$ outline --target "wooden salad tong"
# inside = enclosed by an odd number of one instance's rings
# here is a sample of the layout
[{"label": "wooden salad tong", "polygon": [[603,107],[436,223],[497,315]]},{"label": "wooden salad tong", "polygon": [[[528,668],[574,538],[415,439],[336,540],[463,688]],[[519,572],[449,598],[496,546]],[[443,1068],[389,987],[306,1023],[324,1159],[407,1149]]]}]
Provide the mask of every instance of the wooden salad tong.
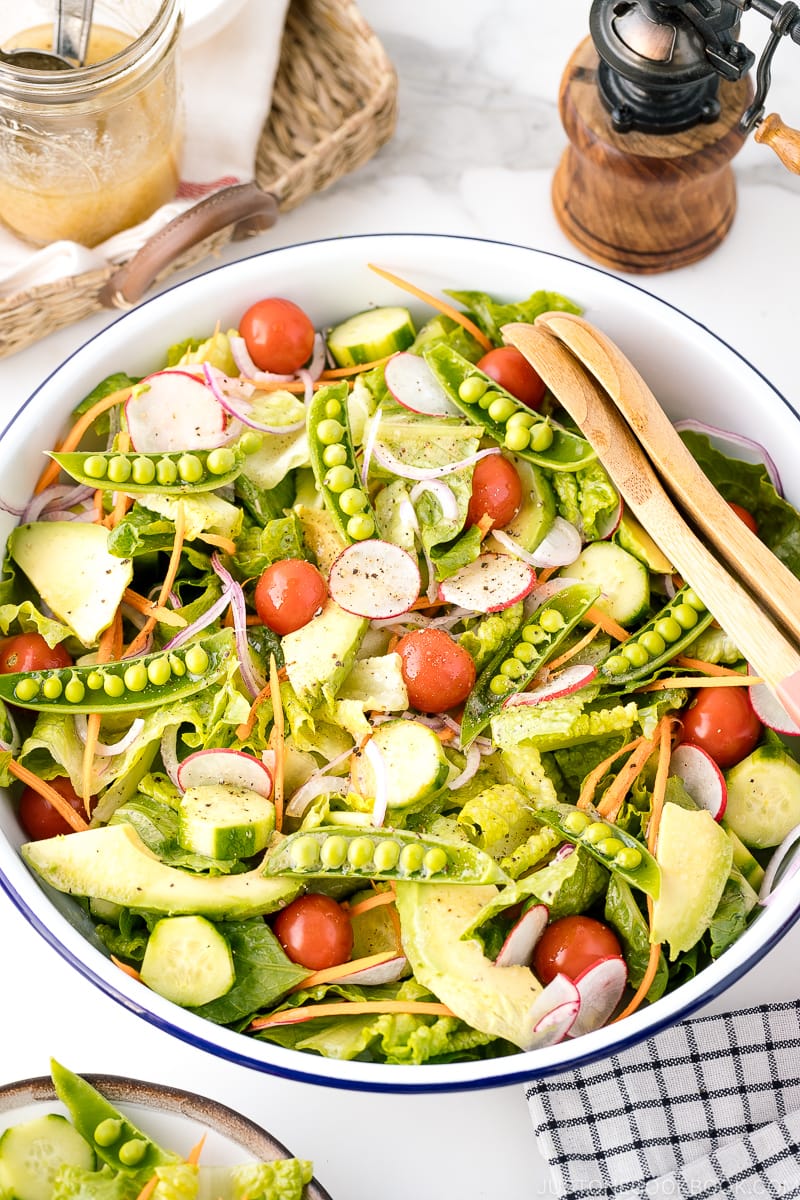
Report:
[{"label": "wooden salad tong", "polygon": [[[768,615],[744,587],[708,550],[669,498],[645,452],[603,388],[543,322],[536,326],[517,322],[503,327],[504,340],[519,349],[537,370],[557,400],[574,419],[600,457],[622,497],[680,573],[693,586],[720,624],[730,632],[748,663],[771,688],[793,720],[800,724],[800,654]],[[772,581],[772,566],[765,577]]]}]

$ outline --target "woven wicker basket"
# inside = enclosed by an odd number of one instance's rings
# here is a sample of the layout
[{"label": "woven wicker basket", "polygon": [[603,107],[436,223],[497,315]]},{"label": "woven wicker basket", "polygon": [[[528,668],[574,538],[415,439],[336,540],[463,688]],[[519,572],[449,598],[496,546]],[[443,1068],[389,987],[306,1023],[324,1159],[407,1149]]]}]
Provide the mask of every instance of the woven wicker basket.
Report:
[{"label": "woven wicker basket", "polygon": [[[271,108],[259,142],[255,172],[257,187],[275,197],[279,211],[287,211],[367,161],[391,136],[395,127],[397,82],[394,70],[382,46],[351,0],[290,0]],[[77,321],[103,307],[130,304],[113,286],[119,269],[108,266],[48,284],[44,284],[0,301],[0,356],[12,354],[57,329]],[[228,225],[184,248],[154,275],[159,280],[174,271],[197,263],[235,237],[267,226]]]}]

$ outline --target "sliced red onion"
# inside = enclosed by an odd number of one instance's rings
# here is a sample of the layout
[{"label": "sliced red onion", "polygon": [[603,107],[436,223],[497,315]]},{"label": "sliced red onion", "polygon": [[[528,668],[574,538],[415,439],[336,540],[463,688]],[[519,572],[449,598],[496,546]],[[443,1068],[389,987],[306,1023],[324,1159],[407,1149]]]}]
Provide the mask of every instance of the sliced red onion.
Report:
[{"label": "sliced red onion", "polygon": [[243,424],[258,431],[274,434],[288,434],[297,432],[305,427],[305,419],[290,424],[277,426],[257,421],[245,410],[234,402],[224,389],[228,381],[224,373],[205,362],[203,366],[207,384],[218,402],[228,415],[234,418]]},{"label": "sliced red onion", "polygon": [[561,591],[579,582],[576,578],[560,577],[550,579],[537,586],[526,600],[526,615],[529,615]]},{"label": "sliced red onion", "polygon": [[361,472],[361,478],[362,486],[366,488],[368,484],[369,471],[379,430],[382,413],[382,409],[379,405],[371,420],[368,434],[363,446],[363,458]]},{"label": "sliced red onion", "polygon": [[430,492],[439,503],[442,513],[442,519],[447,522],[457,521],[459,514],[458,501],[450,486],[437,478],[418,482],[410,491],[410,500],[413,505],[425,491]]},{"label": "sliced red onion", "polygon": [[314,395],[313,379],[309,371],[305,369],[300,369],[297,373],[298,377],[302,382],[304,386],[304,399],[303,401],[306,406],[310,405]]},{"label": "sliced red onion", "polygon": [[448,790],[457,790],[468,783],[475,775],[480,765],[481,759],[481,752],[479,747],[473,742],[466,752],[465,765],[462,771],[453,779],[447,784]]},{"label": "sliced red onion", "polygon": [[93,510],[86,510],[77,513],[70,509],[63,510],[53,509],[42,513],[39,518],[39,522],[95,522],[96,516]]},{"label": "sliced red onion", "polygon": [[388,805],[388,774],[385,758],[379,747],[371,737],[366,743],[363,749],[363,753],[371,765],[375,779],[375,794],[371,818],[372,826],[381,827],[384,822]]},{"label": "sliced red onion", "polygon": [[[775,892],[775,881],[780,870],[790,853],[800,840],[800,824],[792,829],[774,851],[766,868],[764,876],[759,892],[759,904],[766,905]],[[789,871],[780,882],[785,882],[795,874],[800,867],[800,856],[798,856]]]},{"label": "sliced red onion", "polygon": [[604,518],[597,522],[597,538],[601,540],[609,540],[617,530],[621,522],[624,510],[623,498],[619,497],[616,507]]},{"label": "sliced red onion", "polygon": [[224,588],[220,596],[193,622],[179,631],[163,648],[165,651],[175,649],[191,639],[198,633],[207,627],[219,618],[231,602],[231,593],[228,588]]},{"label": "sliced red onion", "polygon": [[177,738],[179,726],[177,724],[166,727],[162,734],[160,745],[160,753],[165,772],[175,787],[179,789],[178,778],[178,772],[179,762],[177,754]]},{"label": "sliced red onion", "polygon": [[[313,382],[317,380],[326,366],[326,345],[321,333],[315,332],[312,355],[306,369]],[[298,371],[298,376],[302,373]]]},{"label": "sliced red onion", "polygon": [[746,436],[716,427],[694,419],[685,419],[675,423],[674,427],[678,431],[691,431],[706,435],[711,439],[735,449],[748,451],[754,456],[754,460],[764,466],[772,483],[779,495],[783,496],[782,484],[777,466],[766,448],[760,443]]},{"label": "sliced red onion", "polygon": [[438,628],[448,630],[465,618],[475,616],[474,610],[461,607],[454,607],[446,614],[431,620],[429,623],[431,628]]},{"label": "sliced red onion", "polygon": [[374,456],[386,470],[399,477],[423,481],[428,481],[438,479],[462,469],[473,466],[482,459],[488,456],[498,455],[500,451],[499,447],[486,449],[457,462],[436,468],[419,468],[407,465],[398,459],[377,441],[374,447]]},{"label": "sliced red onion", "polygon": [[[94,748],[95,755],[102,757],[110,757],[124,753],[136,740],[144,727],[144,719],[136,718],[123,738],[114,743],[105,743],[97,741]],[[86,714],[76,714],[74,718],[75,728],[79,738],[84,745],[86,744],[88,723]]]},{"label": "sliced red onion", "polygon": [[270,383],[289,382],[294,379],[294,375],[277,374],[260,370],[253,361],[247,349],[244,338],[232,334],[229,339],[232,356],[241,374],[256,383]]},{"label": "sliced red onion", "polygon": [[413,531],[415,538],[419,536],[420,532],[420,528],[419,523],[414,506],[412,502],[412,498],[407,497],[403,497],[398,506],[398,512],[403,520]]},{"label": "sliced red onion", "polygon": [[527,551],[517,542],[501,530],[493,531],[493,536],[505,549],[531,566],[541,569],[559,567],[569,565],[579,557],[582,545],[580,533],[572,524],[557,516],[548,534],[532,552]]},{"label": "sliced red onion", "polygon": [[427,549],[423,548],[423,554],[427,569],[427,579],[426,596],[431,605],[435,603],[439,595],[439,582],[437,578],[434,563]]},{"label": "sliced red onion", "polygon": [[229,592],[233,616],[235,640],[241,675],[245,687],[253,699],[263,690],[266,680],[255,670],[247,638],[245,598],[241,585],[236,582],[230,573],[223,565],[216,552],[211,559],[212,567],[223,583],[224,588]]},{"label": "sliced red onion", "polygon": [[569,857],[573,854],[575,847],[572,843],[566,842],[559,847],[553,857],[553,862],[559,862]]},{"label": "sliced red onion", "polygon": [[293,793],[285,809],[285,815],[295,818],[302,818],[310,804],[320,795],[329,794],[344,794],[348,789],[348,780],[336,777],[325,776],[318,774],[311,777]]},{"label": "sliced red onion", "polygon": [[10,744],[3,743],[2,747],[4,751],[9,751],[12,755],[16,755],[20,748],[21,742],[21,738],[10,707],[6,705],[6,719],[11,732],[11,740]]},{"label": "sliced red onion", "polygon": [[153,648],[154,640],[152,630],[145,637],[139,648],[132,653],[128,652],[122,655],[123,660],[134,658],[138,658],[150,653]]},{"label": "sliced red onion", "polygon": [[672,574],[664,574],[659,577],[663,585],[663,589],[668,599],[673,599],[678,591]]}]

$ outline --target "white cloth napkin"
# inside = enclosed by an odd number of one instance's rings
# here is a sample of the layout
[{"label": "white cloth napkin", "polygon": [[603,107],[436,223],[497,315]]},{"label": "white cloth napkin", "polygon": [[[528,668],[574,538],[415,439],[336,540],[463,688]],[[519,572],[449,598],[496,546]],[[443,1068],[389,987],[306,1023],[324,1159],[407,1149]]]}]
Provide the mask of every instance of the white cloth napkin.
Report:
[{"label": "white cloth napkin", "polygon": [[139,225],[119,233],[91,250],[72,242],[60,241],[36,250],[0,225],[0,296],[10,296],[28,288],[129,258],[148,238],[171,219],[220,187],[253,180],[259,135],[270,108],[288,0],[249,0],[229,5],[231,17],[220,26],[220,20],[192,28],[193,0],[185,0],[187,36],[182,54],[185,136],[178,196]]},{"label": "white cloth napkin", "polygon": [[718,1197],[777,1197],[788,1200],[800,1197],[800,1001],[770,1005],[685,1022],[607,1060],[564,1074],[531,1083],[525,1090],[539,1147],[551,1166],[555,1195],[575,1200],[617,1200],[659,1200],[662,1196],[709,1200]]}]

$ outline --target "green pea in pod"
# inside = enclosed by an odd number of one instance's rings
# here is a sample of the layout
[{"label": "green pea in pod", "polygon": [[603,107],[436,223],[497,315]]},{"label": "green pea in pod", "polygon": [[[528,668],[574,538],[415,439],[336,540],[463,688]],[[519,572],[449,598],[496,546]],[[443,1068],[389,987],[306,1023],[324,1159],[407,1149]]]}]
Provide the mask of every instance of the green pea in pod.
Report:
[{"label": "green pea in pod", "polygon": [[130,495],[152,493],[168,495],[181,495],[215,490],[235,480],[241,472],[245,456],[262,440],[256,435],[252,438],[246,433],[236,446],[224,446],[209,450],[199,450],[164,453],[112,452],[93,452],[51,453],[50,457],[77,482],[105,491],[121,490]]},{"label": "green pea in pod", "polygon": [[657,862],[642,843],[614,824],[605,821],[592,810],[579,809],[573,805],[564,803],[535,809],[536,818],[556,829],[567,840],[582,847],[606,868],[617,873],[628,883],[656,900],[660,891],[661,872]]},{"label": "green pea in pod", "polygon": [[375,534],[376,520],[367,492],[361,485],[350,429],[347,407],[348,385],[344,382],[319,389],[308,406],[307,417],[307,433],[311,464],[326,507],[342,535],[348,543],[366,540]]}]

